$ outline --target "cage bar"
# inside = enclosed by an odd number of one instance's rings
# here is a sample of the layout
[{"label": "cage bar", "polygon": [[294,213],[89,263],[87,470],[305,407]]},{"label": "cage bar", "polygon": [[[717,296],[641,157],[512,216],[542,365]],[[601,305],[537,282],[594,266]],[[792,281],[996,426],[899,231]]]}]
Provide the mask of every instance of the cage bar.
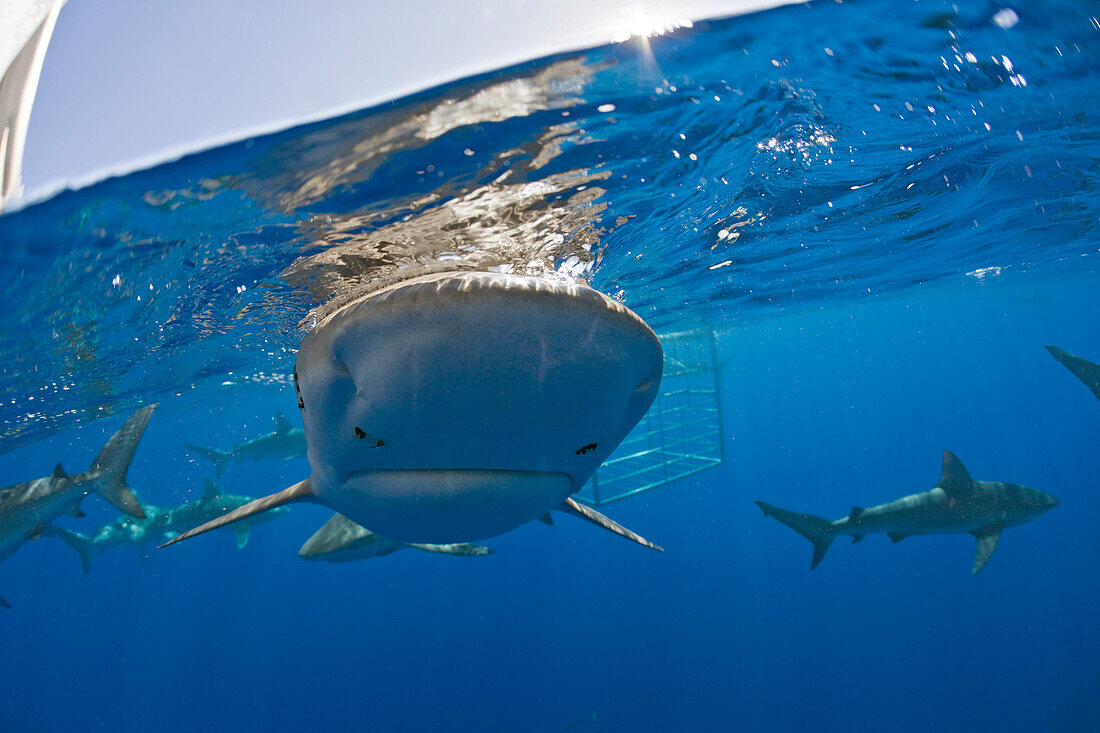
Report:
[{"label": "cage bar", "polygon": [[648,412],[574,498],[594,506],[604,505],[666,484],[721,464],[724,459],[716,337],[710,328],[659,335],[664,353],[664,369],[660,390]]}]

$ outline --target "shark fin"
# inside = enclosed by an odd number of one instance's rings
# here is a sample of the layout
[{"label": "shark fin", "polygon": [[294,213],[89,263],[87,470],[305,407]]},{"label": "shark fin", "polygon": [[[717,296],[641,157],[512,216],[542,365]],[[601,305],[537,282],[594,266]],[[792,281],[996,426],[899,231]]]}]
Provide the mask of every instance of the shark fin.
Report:
[{"label": "shark fin", "polygon": [[274,417],[276,424],[276,432],[280,434],[284,434],[292,430],[292,425],[285,415],[281,413],[277,413]]},{"label": "shark fin", "polygon": [[566,498],[564,502],[555,509],[580,518],[595,524],[644,546],[663,552],[662,548],[610,519],[590,507],[579,504],[571,498]]},{"label": "shark fin", "polygon": [[407,546],[425,551],[443,554],[469,556],[477,556],[495,554],[492,549],[479,545],[468,543],[440,544],[407,543]]},{"label": "shark fin", "polygon": [[857,506],[853,506],[851,510],[848,519],[848,523],[853,524],[858,523],[860,517],[865,508]]},{"label": "shark fin", "polygon": [[938,485],[950,498],[957,498],[973,493],[973,480],[959,458],[949,450],[945,450],[943,456],[941,478]]},{"label": "shark fin", "polygon": [[64,470],[61,461],[55,467],[51,473],[51,477],[56,479],[63,478],[67,478],[68,474]]},{"label": "shark fin", "polygon": [[73,506],[69,511],[69,515],[75,518],[83,518],[87,515],[81,509],[78,503]]},{"label": "shark fin", "polygon": [[992,555],[996,547],[1001,536],[1003,524],[996,524],[988,526],[971,533],[976,537],[978,544],[972,573],[976,573],[983,568]]},{"label": "shark fin", "polygon": [[220,493],[220,490],[213,480],[207,477],[204,477],[204,487],[203,500],[212,500],[217,498]]},{"label": "shark fin", "polygon": [[836,535],[836,529],[831,521],[814,515],[800,513],[779,508],[761,501],[754,502],[761,508],[765,515],[776,519],[801,534],[812,542],[814,547],[811,569],[816,568],[823,558]]},{"label": "shark fin", "polygon": [[45,524],[38,524],[27,530],[24,537],[28,540],[36,540],[42,537],[45,528]]},{"label": "shark fin", "polygon": [[213,448],[208,448],[185,443],[185,448],[190,451],[205,458],[213,463],[215,467],[215,478],[221,478],[229,461],[233,457],[232,453],[223,451]]},{"label": "shark fin", "polygon": [[131,516],[141,519],[147,518],[139,501],[125,482],[127,472],[138,444],[157,405],[153,404],[138,409],[110,439],[97,456],[89,473],[94,478],[96,485],[95,491],[115,508]]},{"label": "shark fin", "polygon": [[90,570],[91,560],[91,549],[93,545],[89,538],[77,532],[70,531],[56,526],[51,525],[47,533],[51,536],[56,537],[64,542],[80,554],[82,569],[84,574],[88,574]]},{"label": "shark fin", "polygon": [[8,602],[1,597],[0,598],[0,607],[11,609],[12,607]]},{"label": "shark fin", "polygon": [[894,544],[898,543],[907,537],[911,535],[911,533],[899,532],[890,532],[886,534],[890,537],[890,538]]},{"label": "shark fin", "polygon": [[539,517],[538,520],[543,523],[549,526],[554,526],[553,518],[549,512],[547,512]]},{"label": "shark fin", "polygon": [[863,540],[868,535],[864,534],[859,534],[857,535],[853,535],[852,544],[856,544]]},{"label": "shark fin", "polygon": [[238,549],[243,549],[248,543],[250,536],[250,525],[246,524],[239,524],[234,528],[236,536],[236,544]]},{"label": "shark fin", "polygon": [[310,479],[307,479],[274,494],[254,500],[228,513],[181,534],[158,546],[159,549],[251,516],[276,507],[295,502],[314,502],[315,498]]},{"label": "shark fin", "polygon": [[1100,399],[1100,366],[1082,358],[1069,353],[1055,346],[1047,345],[1046,348],[1056,360],[1062,364],[1091,390],[1096,397]]}]

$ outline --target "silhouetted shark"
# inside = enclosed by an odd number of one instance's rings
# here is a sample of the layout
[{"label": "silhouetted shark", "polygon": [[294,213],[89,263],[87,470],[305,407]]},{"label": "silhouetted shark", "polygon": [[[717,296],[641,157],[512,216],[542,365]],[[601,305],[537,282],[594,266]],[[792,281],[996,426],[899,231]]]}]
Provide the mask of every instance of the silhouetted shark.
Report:
[{"label": "silhouetted shark", "polygon": [[973,480],[961,462],[952,452],[944,450],[942,475],[938,486],[931,490],[865,509],[854,506],[849,516],[835,521],[778,508],[761,501],[756,501],[766,516],[773,517],[800,533],[813,543],[814,551],[811,568],[817,567],[837,534],[849,534],[856,543],[869,533],[885,533],[896,543],[911,535],[969,533],[978,538],[977,552],[972,572],[977,573],[990,558],[1005,527],[1028,523],[1059,504],[1058,499],[1041,491],[1016,484]]},{"label": "silhouetted shark", "polygon": [[[73,475],[66,474],[59,462],[50,476],[0,489],[0,561],[6,559],[28,540],[41,537],[50,522],[67,513],[83,516],[79,509],[80,502],[90,492],[96,492],[117,509],[135,517],[144,518],[144,513],[137,499],[124,481],[136,448],[157,405],[150,405],[137,410],[109,440],[99,453],[88,471]],[[11,608],[1,597],[0,606]]]},{"label": "silhouetted shark", "polygon": [[1048,345],[1045,347],[1055,359],[1061,363],[1092,391],[1095,396],[1100,400],[1100,365],[1096,364],[1067,352],[1055,346]]},{"label": "silhouetted shark", "polygon": [[266,459],[289,460],[306,454],[307,447],[304,429],[294,428],[286,417],[280,413],[275,415],[276,430],[237,445],[228,451],[186,444],[187,449],[213,462],[215,466],[216,478],[221,477],[229,461],[242,462],[246,460],[259,460]]},{"label": "silhouetted shark", "polygon": [[[224,494],[213,481],[207,478],[204,482],[204,493],[201,498],[170,509],[165,509],[145,504],[146,519],[135,519],[123,516],[102,527],[91,537],[58,527],[50,527],[46,533],[62,540],[80,554],[84,573],[89,571],[93,551],[101,553],[110,548],[134,543],[144,554],[147,542],[158,542],[175,537],[184,532],[253,501],[253,497]],[[237,548],[243,548],[248,542],[252,525],[272,520],[289,510],[282,508],[254,517],[235,526]]]}]

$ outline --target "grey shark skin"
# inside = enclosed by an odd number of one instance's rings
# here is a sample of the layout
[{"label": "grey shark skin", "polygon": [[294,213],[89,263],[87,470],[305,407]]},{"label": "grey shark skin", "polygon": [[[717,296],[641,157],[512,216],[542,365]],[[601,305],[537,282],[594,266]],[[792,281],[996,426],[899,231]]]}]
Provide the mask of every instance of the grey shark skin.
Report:
[{"label": "grey shark skin", "polygon": [[238,463],[248,460],[276,459],[286,461],[306,454],[307,446],[304,429],[294,428],[284,414],[278,413],[275,417],[277,430],[241,443],[227,451],[188,444],[184,444],[187,449],[213,462],[215,466],[216,478],[221,478],[229,462],[234,461]]},{"label": "grey shark skin", "polygon": [[[138,409],[109,440],[96,457],[88,471],[72,475],[66,474],[59,462],[51,475],[31,481],[0,488],[0,561],[7,559],[28,540],[40,537],[52,521],[67,513],[79,513],[79,504],[89,492],[97,493],[117,509],[135,517],[145,516],[137,499],[124,481],[137,446],[156,407],[151,405]],[[1,598],[0,606],[11,607]]]},{"label": "grey shark skin", "polygon": [[297,356],[295,379],[308,447],[311,477],[176,538],[175,542],[283,504],[303,501],[323,504],[376,533],[405,543],[455,543],[497,536],[557,508],[657,550],[653,544],[570,498],[642,417],[658,391],[662,367],[661,345],[651,329],[625,306],[586,286],[541,278],[481,272],[432,274],[401,282],[361,297],[321,320],[303,340]]},{"label": "grey shark skin", "polygon": [[349,562],[387,555],[404,548],[413,548],[443,554],[471,556],[494,554],[491,549],[475,544],[465,543],[435,544],[398,542],[372,532],[337,513],[302,545],[298,555],[309,561]]},{"label": "grey shark skin", "polygon": [[[224,494],[211,479],[205,479],[204,496],[198,499],[168,510],[148,504],[144,504],[146,519],[139,519],[123,516],[100,528],[91,537],[58,527],[48,527],[46,533],[63,541],[80,554],[84,573],[89,573],[93,553],[101,554],[108,549],[129,544],[137,546],[144,556],[147,543],[173,538],[229,511],[245,505],[254,500],[253,497]],[[234,527],[237,547],[242,548],[248,543],[252,525],[274,520],[288,509],[278,508],[240,523]]]},{"label": "grey shark skin", "polygon": [[934,489],[869,508],[854,507],[848,516],[835,521],[778,508],[762,501],[755,502],[767,516],[773,517],[805,536],[815,545],[811,567],[816,569],[837,534],[849,534],[856,543],[871,533],[885,533],[896,543],[911,535],[969,533],[976,537],[978,545],[972,573],[977,573],[991,557],[1004,528],[1028,523],[1060,503],[1057,498],[1033,488],[1009,483],[973,480],[959,459],[951,451],[944,450],[941,483]]},{"label": "grey shark skin", "polygon": [[1094,363],[1069,353],[1055,346],[1047,345],[1046,348],[1057,361],[1061,363],[1083,383],[1089,388],[1096,397],[1100,400],[1100,366]]}]

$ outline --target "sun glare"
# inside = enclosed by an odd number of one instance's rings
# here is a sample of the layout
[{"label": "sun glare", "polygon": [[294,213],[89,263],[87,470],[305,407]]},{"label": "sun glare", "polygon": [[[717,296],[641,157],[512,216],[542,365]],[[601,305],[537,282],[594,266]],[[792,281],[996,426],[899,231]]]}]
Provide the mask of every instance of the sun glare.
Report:
[{"label": "sun glare", "polygon": [[645,39],[665,34],[681,28],[692,28],[692,21],[684,18],[675,18],[660,14],[644,8],[633,8],[624,11],[621,24],[619,28],[612,37],[612,41],[618,43],[627,41],[633,38]]}]

